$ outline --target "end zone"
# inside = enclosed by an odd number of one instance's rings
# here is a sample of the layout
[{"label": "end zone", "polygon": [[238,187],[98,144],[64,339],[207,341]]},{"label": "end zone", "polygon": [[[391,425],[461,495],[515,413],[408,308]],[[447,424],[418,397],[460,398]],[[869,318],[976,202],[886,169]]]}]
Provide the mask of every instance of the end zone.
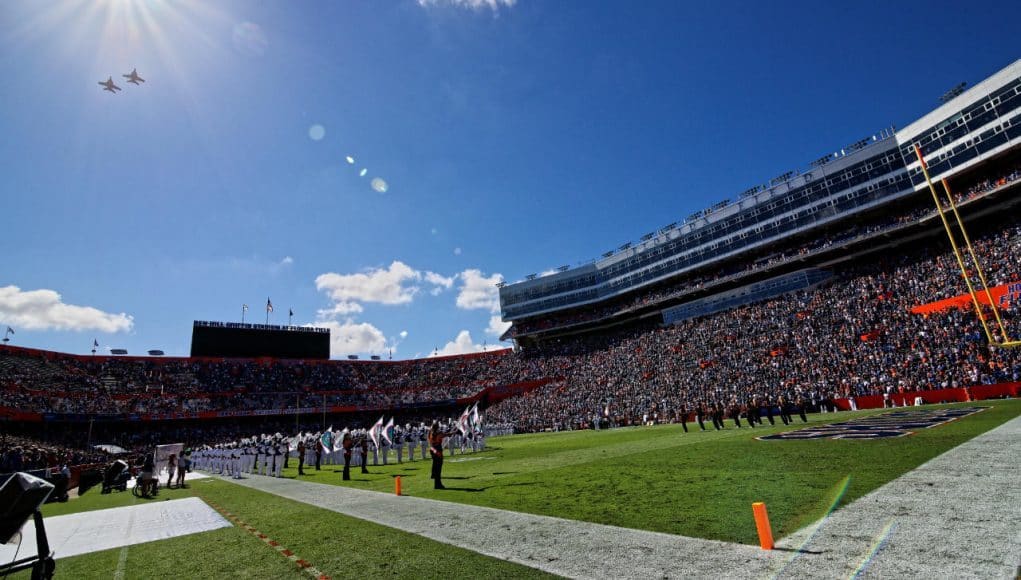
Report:
[{"label": "end zone", "polygon": [[900,437],[911,434],[915,430],[935,427],[981,411],[989,407],[964,407],[960,408],[911,410],[907,411],[895,411],[833,424],[816,426],[771,435],[756,437],[760,440],[850,439],[875,439]]}]

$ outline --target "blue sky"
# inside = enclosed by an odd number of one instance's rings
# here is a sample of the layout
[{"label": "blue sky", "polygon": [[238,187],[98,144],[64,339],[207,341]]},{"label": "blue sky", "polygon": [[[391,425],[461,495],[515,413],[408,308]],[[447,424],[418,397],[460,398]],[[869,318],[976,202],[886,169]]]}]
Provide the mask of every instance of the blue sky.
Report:
[{"label": "blue sky", "polygon": [[[95,338],[105,348],[188,354],[193,319],[238,321],[247,302],[247,321],[264,322],[267,296],[276,308],[270,322],[308,324],[332,327],[334,356],[377,354],[406,358],[494,347],[500,328],[494,283],[581,262],[890,125],[903,126],[934,107],[940,94],[962,81],[977,82],[1019,57],[1013,24],[1021,13],[1017,3],[906,3],[602,2],[591,0],[402,0],[306,2],[213,2],[154,0],[6,0],[0,7],[0,202],[5,248],[0,265],[0,325],[13,327],[13,344],[86,354]],[[110,75],[123,90],[111,95],[96,84]],[[133,67],[147,81],[139,87],[123,82]]]}]

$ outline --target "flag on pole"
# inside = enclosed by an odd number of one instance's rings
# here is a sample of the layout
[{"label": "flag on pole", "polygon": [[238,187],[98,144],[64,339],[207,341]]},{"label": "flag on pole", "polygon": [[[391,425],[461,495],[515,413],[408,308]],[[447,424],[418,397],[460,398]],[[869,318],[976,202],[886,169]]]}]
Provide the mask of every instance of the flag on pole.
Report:
[{"label": "flag on pole", "polygon": [[249,310],[249,306],[247,304],[243,304],[242,309],[243,307],[243,311],[247,311]]},{"label": "flag on pole", "polygon": [[478,408],[478,403],[476,402],[472,408],[471,413],[471,424],[474,432],[478,433],[482,431],[481,418]]},{"label": "flag on pole", "polygon": [[320,437],[319,443],[325,452],[333,452],[333,440],[332,425],[328,430],[323,433]]},{"label": "flag on pole", "polygon": [[376,448],[380,447],[379,446],[379,433],[382,428],[383,424],[383,416],[381,416],[369,430],[369,436],[373,443]]},{"label": "flag on pole", "polygon": [[293,309],[289,309],[289,317],[293,317]]},{"label": "flag on pole", "polygon": [[382,431],[382,437],[386,440],[388,444],[392,445],[392,439],[391,437],[394,424],[393,416],[385,426]]},{"label": "flag on pole", "polygon": [[468,429],[469,416],[471,407],[466,407],[465,411],[461,415],[458,420],[457,425],[458,430],[459,430],[463,436],[467,433]]},{"label": "flag on pole", "polygon": [[6,330],[6,334],[15,334],[15,333],[14,329],[9,326],[7,326]]},{"label": "flag on pole", "polygon": [[266,310],[267,314],[273,312],[273,307],[271,302],[269,298],[267,298]]}]

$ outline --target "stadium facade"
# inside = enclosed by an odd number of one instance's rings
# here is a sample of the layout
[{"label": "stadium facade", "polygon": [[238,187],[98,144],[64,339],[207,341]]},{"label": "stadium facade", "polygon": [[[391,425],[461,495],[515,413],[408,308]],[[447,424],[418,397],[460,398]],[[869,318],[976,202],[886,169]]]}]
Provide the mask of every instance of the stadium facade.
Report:
[{"label": "stadium facade", "polygon": [[[964,174],[971,168],[1018,150],[1021,140],[1021,59],[945,102],[902,130],[885,129],[822,157],[802,169],[786,173],[642,237],[638,243],[627,243],[588,264],[543,276],[529,275],[526,280],[499,287],[502,318],[513,325],[503,338],[532,339],[587,322],[643,316],[668,323],[788,291],[818,284],[828,276],[826,270],[805,268],[770,278],[754,278],[755,268],[734,268],[736,259],[767,263],[780,245],[795,239],[832,234],[834,229],[915,201],[932,204],[914,147],[918,145],[926,159],[933,180],[950,179]],[[735,270],[727,284],[712,292],[670,293],[671,300],[657,300],[656,289],[690,282],[691,290],[701,289],[700,274],[729,268]]]}]

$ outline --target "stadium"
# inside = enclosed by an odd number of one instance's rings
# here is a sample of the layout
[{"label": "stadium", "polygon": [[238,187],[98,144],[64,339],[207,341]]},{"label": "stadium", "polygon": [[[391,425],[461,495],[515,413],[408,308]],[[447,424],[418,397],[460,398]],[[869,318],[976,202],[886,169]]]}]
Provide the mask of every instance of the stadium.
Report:
[{"label": "stadium", "polygon": [[331,356],[329,327],[211,321],[192,321],[190,356],[77,354],[20,346],[7,335],[0,349],[1,490],[0,562],[13,577],[126,578],[247,576],[252,578],[479,577],[665,578],[1016,577],[1021,571],[1021,452],[1021,318],[1021,59],[979,82],[945,96],[941,104],[902,128],[884,128],[669,224],[587,262],[499,285],[499,311],[514,349],[401,360]]}]

